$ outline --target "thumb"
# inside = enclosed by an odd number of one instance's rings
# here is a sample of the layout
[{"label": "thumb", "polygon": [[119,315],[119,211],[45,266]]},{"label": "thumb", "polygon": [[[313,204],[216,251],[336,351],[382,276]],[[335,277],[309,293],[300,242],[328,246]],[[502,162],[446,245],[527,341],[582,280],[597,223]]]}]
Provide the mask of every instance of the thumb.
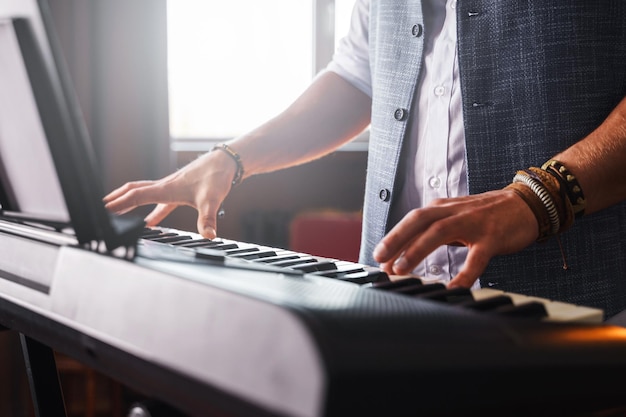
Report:
[{"label": "thumb", "polygon": [[209,206],[209,208],[199,209],[198,211],[197,228],[199,234],[208,239],[213,239],[217,236],[216,231],[216,211]]}]

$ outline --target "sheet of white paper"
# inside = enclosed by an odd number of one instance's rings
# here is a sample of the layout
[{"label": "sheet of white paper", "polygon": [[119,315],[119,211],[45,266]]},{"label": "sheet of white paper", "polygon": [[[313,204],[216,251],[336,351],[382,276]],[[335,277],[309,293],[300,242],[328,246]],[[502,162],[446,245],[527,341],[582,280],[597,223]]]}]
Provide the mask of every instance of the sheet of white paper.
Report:
[{"label": "sheet of white paper", "polygon": [[0,20],[0,163],[7,178],[2,178],[2,186],[11,188],[9,193],[15,197],[20,213],[55,221],[69,222],[69,215],[35,102],[12,23],[6,20]]}]

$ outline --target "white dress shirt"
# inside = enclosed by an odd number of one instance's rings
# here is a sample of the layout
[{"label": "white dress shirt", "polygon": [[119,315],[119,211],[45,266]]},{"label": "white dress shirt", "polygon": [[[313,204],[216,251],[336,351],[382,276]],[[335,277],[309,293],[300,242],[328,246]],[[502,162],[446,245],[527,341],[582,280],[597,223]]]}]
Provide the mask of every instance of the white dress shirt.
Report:
[{"label": "white dress shirt", "polygon": [[[396,197],[390,215],[390,220],[394,225],[411,209],[425,206],[435,199],[460,196],[468,194],[461,95],[457,55],[456,16],[456,0],[423,0],[424,30],[424,60],[408,135],[406,169],[402,180],[403,186]],[[332,61],[327,68],[343,77],[368,95],[372,94],[368,47],[369,0],[356,0],[349,33],[341,41]],[[465,247],[442,246],[429,255],[413,272],[427,280],[447,282],[458,273],[464,262],[467,252]]]}]

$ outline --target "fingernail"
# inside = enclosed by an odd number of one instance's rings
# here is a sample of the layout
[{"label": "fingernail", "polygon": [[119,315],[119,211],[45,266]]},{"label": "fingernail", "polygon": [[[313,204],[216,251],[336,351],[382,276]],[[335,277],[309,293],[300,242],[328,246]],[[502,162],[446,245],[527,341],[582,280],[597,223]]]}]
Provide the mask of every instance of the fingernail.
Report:
[{"label": "fingernail", "polygon": [[394,263],[393,268],[395,272],[400,274],[408,272],[409,268],[409,266],[407,260],[403,257],[399,257]]},{"label": "fingernail", "polygon": [[385,259],[388,255],[388,250],[385,244],[381,242],[375,248],[373,252],[373,257],[377,260]]}]

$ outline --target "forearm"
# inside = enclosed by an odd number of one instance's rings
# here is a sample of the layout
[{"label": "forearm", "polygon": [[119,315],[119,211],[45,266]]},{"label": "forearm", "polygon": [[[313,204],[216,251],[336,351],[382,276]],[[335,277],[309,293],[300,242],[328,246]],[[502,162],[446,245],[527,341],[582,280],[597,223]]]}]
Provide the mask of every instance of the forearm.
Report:
[{"label": "forearm", "polygon": [[261,126],[229,143],[241,157],[245,171],[244,177],[297,165],[315,159],[333,151],[362,131],[370,123],[371,107],[371,98],[334,73],[329,72],[319,76],[305,92],[288,108],[276,117]]},{"label": "forearm", "polygon": [[585,213],[589,214],[610,206],[626,199],[626,98],[624,98],[614,110],[598,128],[582,140],[554,157],[565,165],[576,177],[584,193],[586,201]]}]

